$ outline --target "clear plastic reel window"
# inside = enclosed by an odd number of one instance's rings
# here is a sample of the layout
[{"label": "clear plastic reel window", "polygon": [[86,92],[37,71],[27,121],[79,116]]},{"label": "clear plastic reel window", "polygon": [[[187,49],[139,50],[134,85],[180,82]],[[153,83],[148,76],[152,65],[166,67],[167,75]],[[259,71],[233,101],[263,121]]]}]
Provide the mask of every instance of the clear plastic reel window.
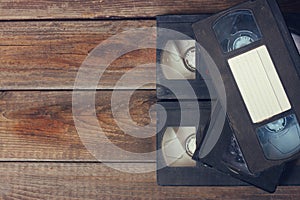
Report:
[{"label": "clear plastic reel window", "polygon": [[164,159],[168,167],[169,166],[174,167],[178,167],[195,166],[196,162],[192,159],[192,157],[196,149],[196,128],[194,127],[167,127],[163,136],[162,143],[162,150]]},{"label": "clear plastic reel window", "polygon": [[296,153],[300,150],[300,128],[296,116],[293,114],[286,117],[284,117],[258,128],[257,133],[258,138],[267,159],[273,160],[284,159],[289,157]]},{"label": "clear plastic reel window", "polygon": [[242,10],[230,13],[221,18],[214,24],[213,28],[219,43],[224,53],[230,52],[237,49],[241,48],[261,39],[261,33],[256,23],[253,15],[251,11],[247,10]]},{"label": "clear plastic reel window", "polygon": [[168,79],[173,79],[177,80],[184,79],[195,79],[196,63],[196,52],[195,41],[193,40],[169,40],[166,44],[164,50],[162,54],[161,64],[167,66],[162,68],[164,76]]}]

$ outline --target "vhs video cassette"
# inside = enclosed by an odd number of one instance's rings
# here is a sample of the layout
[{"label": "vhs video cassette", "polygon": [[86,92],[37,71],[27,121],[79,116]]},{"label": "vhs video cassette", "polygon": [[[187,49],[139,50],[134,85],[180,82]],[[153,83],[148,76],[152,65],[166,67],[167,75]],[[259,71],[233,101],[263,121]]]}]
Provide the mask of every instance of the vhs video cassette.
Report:
[{"label": "vhs video cassette", "polygon": [[[251,0],[193,24],[193,28],[197,41],[200,45],[200,51],[205,51],[209,54],[220,71],[224,84],[227,102],[224,106],[232,130],[243,154],[250,173],[256,173],[299,157],[300,145],[300,129],[299,125],[300,113],[300,92],[298,88],[300,84],[300,57],[275,0]],[[220,93],[215,83],[218,98],[225,98]]]}]

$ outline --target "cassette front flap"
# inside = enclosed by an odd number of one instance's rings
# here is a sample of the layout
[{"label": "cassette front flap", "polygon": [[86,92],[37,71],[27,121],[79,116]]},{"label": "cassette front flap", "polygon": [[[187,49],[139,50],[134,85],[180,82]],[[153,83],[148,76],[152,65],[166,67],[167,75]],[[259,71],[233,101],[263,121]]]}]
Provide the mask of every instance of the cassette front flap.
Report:
[{"label": "cassette front flap", "polygon": [[299,128],[300,110],[300,92],[298,88],[300,84],[299,76],[296,66],[300,66],[299,55],[277,5],[274,0],[263,0],[259,1],[249,1],[193,24],[193,28],[198,42],[210,55],[214,60],[222,76],[227,96],[227,114],[230,124],[247,162],[250,172],[258,172],[298,157],[300,146]]}]

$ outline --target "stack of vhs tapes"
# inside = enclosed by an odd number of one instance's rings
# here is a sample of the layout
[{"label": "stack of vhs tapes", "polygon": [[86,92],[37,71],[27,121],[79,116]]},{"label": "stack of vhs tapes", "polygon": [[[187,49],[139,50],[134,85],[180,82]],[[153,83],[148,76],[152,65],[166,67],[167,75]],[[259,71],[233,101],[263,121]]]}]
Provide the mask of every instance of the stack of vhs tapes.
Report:
[{"label": "stack of vhs tapes", "polygon": [[169,15],[157,17],[157,96],[159,105],[157,111],[157,180],[159,185],[198,185],[221,186],[246,185],[251,184],[269,192],[274,192],[278,185],[295,185],[300,184],[300,164],[297,160],[300,154],[300,90],[296,87],[300,85],[300,58],[298,49],[300,41],[300,14],[286,14],[282,16],[275,0],[251,0],[214,15]]}]

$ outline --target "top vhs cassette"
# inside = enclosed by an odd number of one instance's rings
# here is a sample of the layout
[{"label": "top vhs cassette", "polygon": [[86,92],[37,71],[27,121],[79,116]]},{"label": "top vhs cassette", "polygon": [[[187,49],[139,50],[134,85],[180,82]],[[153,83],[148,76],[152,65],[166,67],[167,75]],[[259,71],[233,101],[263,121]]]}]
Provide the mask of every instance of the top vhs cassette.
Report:
[{"label": "top vhs cassette", "polygon": [[[300,129],[299,125],[300,113],[300,92],[299,88],[300,82],[300,59],[299,54],[288,30],[275,0],[251,0],[193,24],[193,29],[201,51],[206,51],[210,56],[220,72],[224,85],[226,98],[221,92],[212,75],[212,79],[218,98],[223,100],[222,105],[226,110],[227,116],[232,130],[241,149],[250,172],[256,173],[299,157],[300,145]],[[212,62],[207,60],[203,58],[205,62]]]}]

